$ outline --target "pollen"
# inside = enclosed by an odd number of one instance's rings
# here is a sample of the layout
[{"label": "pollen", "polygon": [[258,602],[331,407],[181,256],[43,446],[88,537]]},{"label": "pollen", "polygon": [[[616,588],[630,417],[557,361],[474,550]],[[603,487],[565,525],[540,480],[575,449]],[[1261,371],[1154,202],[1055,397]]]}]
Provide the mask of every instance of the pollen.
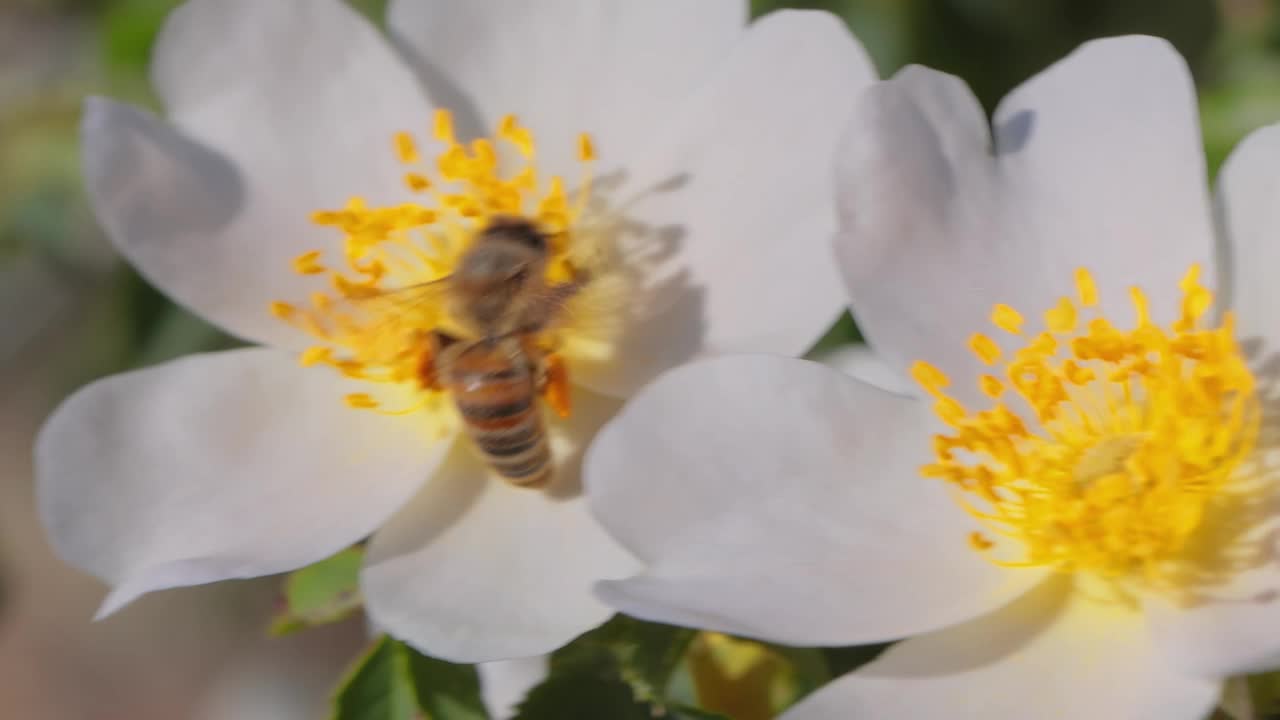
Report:
[{"label": "pollen", "polygon": [[[1090,272],[1076,271],[1077,298],[1063,298],[1044,314],[1044,331],[1031,336],[992,373],[975,379],[991,405],[971,412],[943,391],[942,371],[918,361],[911,375],[935,400],[935,411],[950,430],[934,438],[934,457],[921,474],[947,482],[960,504],[984,529],[965,538],[968,545],[998,564],[1017,567],[1038,566],[1105,579],[1120,597],[1132,598],[1137,589],[1165,591],[1179,595],[1232,571],[1232,552],[1207,553],[1219,559],[1206,567],[1204,546],[1209,519],[1258,495],[1260,478],[1247,467],[1258,438],[1261,411],[1254,377],[1233,335],[1233,319],[1228,312],[1217,325],[1206,322],[1214,294],[1200,283],[1198,266],[1184,276],[1176,319],[1166,327],[1153,322],[1148,297],[1136,287],[1130,294],[1135,319],[1128,330],[1097,312],[1098,294]],[[1000,304],[991,313],[992,324],[1009,334],[1022,333],[1022,314]],[[994,366],[996,356],[982,334],[974,334],[969,347],[982,362]]]},{"label": "pollen", "polygon": [[[298,354],[299,365],[327,367],[350,379],[369,383],[369,391],[349,393],[341,400],[350,408],[390,415],[439,415],[436,429],[457,421],[437,384],[431,381],[431,332],[440,331],[462,340],[478,340],[475,330],[458,321],[446,282],[480,231],[497,218],[521,217],[531,221],[549,238],[545,280],[551,285],[589,276],[592,281],[574,295],[564,313],[575,321],[559,323],[521,340],[565,360],[610,358],[620,293],[626,285],[619,280],[610,235],[597,229],[608,224],[590,216],[597,146],[586,132],[574,137],[580,172],[573,178],[541,173],[535,161],[538,152],[534,134],[513,115],[503,116],[491,136],[459,141],[451,112],[441,109],[430,120],[428,142],[421,142],[410,132],[395,133],[383,152],[392,151],[402,166],[401,180],[413,201],[381,205],[354,193],[342,207],[321,209],[309,214],[313,223],[341,236],[335,250],[308,250],[291,259],[292,272],[317,280],[306,300],[274,301],[267,310],[275,317],[314,338],[316,344]],[[568,414],[568,397],[556,397],[556,410]]]}]

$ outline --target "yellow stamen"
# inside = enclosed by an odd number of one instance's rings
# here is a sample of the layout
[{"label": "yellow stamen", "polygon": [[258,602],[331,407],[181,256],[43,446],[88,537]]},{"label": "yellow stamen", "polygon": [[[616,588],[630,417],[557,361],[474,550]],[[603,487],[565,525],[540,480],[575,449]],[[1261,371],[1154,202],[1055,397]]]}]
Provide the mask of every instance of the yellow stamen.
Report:
[{"label": "yellow stamen", "polygon": [[[1138,288],[1130,291],[1137,318],[1133,330],[1122,330],[1099,315],[1078,328],[1074,304],[1066,297],[1044,315],[1047,332],[1037,334],[1003,366],[1017,404],[1001,402],[1004,384],[990,374],[977,378],[980,390],[993,401],[990,408],[970,413],[944,392],[945,378],[926,362],[915,362],[911,375],[935,400],[935,411],[953,430],[934,439],[934,459],[921,467],[921,475],[946,481],[958,490],[960,503],[986,530],[968,536],[968,543],[1002,566],[1047,566],[1062,572],[1082,572],[1108,580],[1125,599],[1135,586],[1186,594],[1196,585],[1219,581],[1240,567],[1238,558],[1224,551],[1207,567],[1201,542],[1209,516],[1258,493],[1258,479],[1241,470],[1257,441],[1261,411],[1254,378],[1236,342],[1230,313],[1218,328],[1201,325],[1213,298],[1194,268],[1183,281],[1182,317],[1167,329],[1152,323],[1146,295]],[[1001,304],[992,313],[992,324],[1009,333],[1021,333],[1021,314]],[[1075,273],[1081,306],[1097,307],[1097,291],[1087,270]],[[1016,407],[1029,407],[1031,423],[1024,421]],[[970,341],[978,356],[985,343]]]},{"label": "yellow stamen", "polygon": [[395,147],[397,155],[401,162],[405,164],[413,164],[418,163],[420,159],[416,144],[412,135],[406,132],[400,132],[395,135]]}]

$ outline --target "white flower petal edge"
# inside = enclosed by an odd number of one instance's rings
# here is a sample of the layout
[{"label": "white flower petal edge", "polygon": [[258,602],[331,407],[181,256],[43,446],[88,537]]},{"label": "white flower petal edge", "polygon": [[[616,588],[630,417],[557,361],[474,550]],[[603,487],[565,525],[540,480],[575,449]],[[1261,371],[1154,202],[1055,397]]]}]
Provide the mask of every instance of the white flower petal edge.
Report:
[{"label": "white flower petal edge", "polygon": [[485,706],[493,720],[508,720],[515,716],[519,705],[525,698],[529,690],[541,683],[549,674],[549,656],[541,655],[527,658],[480,663],[475,667],[479,676],[481,693]]},{"label": "white flower petal edge", "polygon": [[1107,609],[1071,598],[1070,579],[1053,577],[1007,606],[975,620],[897,644],[871,663],[815,692],[783,715],[781,720],[843,720],[856,717],[920,720],[979,717],[988,720],[1123,718],[1130,720],[1197,720],[1207,716],[1217,701],[1221,682],[1177,673],[1149,643],[1139,613]]},{"label": "white flower petal edge", "polygon": [[1280,244],[1276,240],[1280,217],[1280,174],[1277,169],[1280,158],[1280,125],[1274,125],[1252,133],[1238,145],[1220,171],[1215,200],[1221,235],[1224,271],[1230,294],[1230,305],[1237,314],[1240,337],[1245,340],[1259,338],[1268,341],[1267,351],[1277,351],[1280,340],[1280,324],[1276,320],[1280,305],[1280,288],[1276,282],[1275,269],[1280,266]]},{"label": "white flower petal edge", "polygon": [[917,397],[920,393],[919,388],[889,365],[871,348],[865,345],[851,345],[837,348],[833,350],[811,356],[810,359],[844,373],[866,384],[892,393],[909,397]]},{"label": "white flower petal edge", "polygon": [[283,572],[318,561],[369,534],[410,498],[440,462],[451,442],[430,443],[414,422],[350,410],[340,401],[352,384],[326,372],[301,372],[289,355],[261,348],[194,356],[94,382],[65,401],[47,422],[36,442],[37,499],[41,516],[59,556],[114,586],[99,614],[107,615],[142,594],[158,589]]},{"label": "white flower petal edge", "polygon": [[1010,573],[989,563],[967,545],[967,533],[975,527],[938,482],[918,478],[917,466],[929,446],[924,404],[880,391],[813,362],[744,354],[703,361],[671,371],[640,393],[600,434],[587,456],[586,481],[592,509],[610,533],[648,564],[645,574],[625,581],[600,583],[597,594],[625,613],[652,620],[713,629],[797,645],[850,644],[894,639],[969,619],[1001,605],[1036,582],[1041,572]]},{"label": "white flower petal edge", "polygon": [[538,135],[540,162],[549,173],[575,178],[574,145],[577,132],[590,131],[604,152],[602,170],[608,172],[626,158],[617,153],[639,152],[664,112],[704,82],[711,68],[718,64],[745,30],[748,9],[746,0],[647,0],[606,3],[583,0],[456,2],[452,0],[393,0],[388,10],[388,28],[420,72],[433,99],[458,113],[459,129],[473,133],[492,126],[503,115],[514,112]]},{"label": "white flower petal edge", "polygon": [[557,459],[557,477],[544,493],[515,487],[497,479],[481,466],[472,449],[461,445],[420,493],[376,535],[370,545],[361,583],[370,617],[391,634],[433,656],[460,663],[525,657],[549,652],[607,619],[613,613],[589,592],[595,579],[623,577],[635,571],[638,563],[611,539],[591,516],[579,491],[581,454],[592,433],[618,409],[618,401],[576,390],[574,413],[567,422],[553,426],[553,450]]},{"label": "white flower petal edge", "polygon": [[836,224],[830,158],[859,93],[877,78],[863,48],[836,17],[824,12],[774,12],[755,22],[727,58],[687,102],[669,110],[651,140],[627,166],[626,194],[635,194],[626,217],[650,229],[649,237],[665,239],[632,304],[631,325],[612,363],[584,369],[577,377],[587,386],[616,395],[628,395],[661,372],[697,356],[731,352],[762,352],[802,355],[836,319],[845,301],[828,245]]},{"label": "white flower petal edge", "polygon": [[1007,96],[996,113],[993,141],[978,103],[959,79],[914,67],[869,90],[856,109],[837,160],[841,227],[836,246],[854,309],[868,340],[892,365],[905,370],[914,360],[926,359],[956,378],[977,378],[981,367],[967,349],[968,334],[989,328],[987,320],[993,303],[1004,302],[1033,317],[1073,291],[1072,272],[1083,265],[1094,273],[1108,315],[1129,318],[1128,287],[1142,285],[1158,319],[1170,317],[1178,308],[1176,280],[1196,261],[1204,265],[1204,277],[1213,279],[1212,234],[1193,85],[1183,59],[1163,40],[1129,37],[1090,42]]},{"label": "white flower petal edge", "polygon": [[309,222],[313,211],[341,206],[355,193],[376,204],[408,200],[391,142],[394,132],[430,124],[432,112],[410,71],[364,19],[339,0],[190,0],[170,16],[157,43],[153,64],[154,81],[174,128],[134,108],[95,100],[87,108],[82,134],[85,179],[95,212],[120,252],[164,293],[240,337],[267,344],[298,345],[298,336],[266,311],[270,300],[304,300],[325,278],[296,276],[289,261],[306,250],[338,247],[339,235]]}]

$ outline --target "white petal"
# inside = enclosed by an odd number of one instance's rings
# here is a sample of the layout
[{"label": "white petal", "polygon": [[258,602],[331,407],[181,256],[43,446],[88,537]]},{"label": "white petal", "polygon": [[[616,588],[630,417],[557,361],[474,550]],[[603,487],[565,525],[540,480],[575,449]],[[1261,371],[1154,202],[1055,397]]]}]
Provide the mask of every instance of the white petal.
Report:
[{"label": "white petal", "polygon": [[897,394],[907,396],[916,396],[919,390],[909,379],[900,374],[867,345],[848,345],[812,357],[811,359],[848,375],[871,386]]},{"label": "white petal", "polygon": [[38,508],[57,552],[68,561],[115,586],[100,612],[107,615],[142,594],[159,589],[277,573],[315,562],[366,536],[411,497],[441,459],[449,443],[432,443],[415,422],[348,409],[341,400],[352,384],[323,369],[303,370],[286,354],[257,348],[191,357],[98,381],[76,393],[56,410],[41,432],[36,447]]},{"label": "white petal", "polygon": [[417,62],[433,99],[461,114],[457,120],[474,134],[508,113],[516,113],[538,138],[540,168],[559,174],[571,169],[577,133],[586,131],[594,136],[607,168],[652,135],[664,112],[700,84],[745,28],[748,7],[744,0],[649,0],[607,3],[579,0],[456,2],[452,0],[393,0],[388,11],[390,30]]},{"label": "white petal", "polygon": [[959,79],[914,67],[868,92],[855,111],[838,158],[841,229],[836,245],[854,309],[870,343],[898,368],[926,358],[968,385],[979,371],[965,344],[971,332],[992,330],[987,318],[994,303],[1008,303],[1027,315],[1031,325],[1063,295],[1074,296],[1073,272],[1085,266],[1095,274],[1107,314],[1121,322],[1130,321],[1128,287],[1143,286],[1159,319],[1177,312],[1177,281],[1194,261],[1204,265],[1206,279],[1213,281],[1212,238],[1194,93],[1184,62],[1166,42],[1152,38],[1130,37],[1091,42],[1014,91],[999,107],[991,140],[980,106]]},{"label": "white petal", "polygon": [[719,630],[798,645],[852,644],[892,639],[958,622],[991,610],[1038,580],[1040,572],[1001,570],[980,557],[965,542],[974,525],[937,481],[921,478],[916,468],[931,456],[925,405],[871,388],[813,362],[765,356],[730,356],[693,364],[668,373],[640,393],[599,436],[588,455],[586,480],[592,508],[608,531],[650,566],[640,577],[599,585],[600,596],[623,612],[647,619]]},{"label": "white petal", "polygon": [[529,690],[541,683],[549,675],[549,656],[541,655],[527,658],[480,663],[476,667],[480,679],[483,702],[491,717],[497,720],[508,720],[515,716],[518,706],[525,698]]},{"label": "white petal", "polygon": [[573,418],[553,431],[565,434],[553,443],[557,461],[557,481],[546,491],[516,488],[490,475],[481,465],[474,450],[463,442],[423,491],[373,538],[362,580],[369,613],[388,632],[431,655],[457,662],[482,662],[547,653],[607,619],[612,612],[592,596],[589,588],[598,579],[620,577],[635,571],[636,564],[592,519],[578,488],[582,449],[587,438],[617,409],[617,401],[577,391]]},{"label": "white petal", "polygon": [[97,101],[88,105],[83,132],[87,186],[97,214],[118,248],[146,277],[172,297],[238,335],[262,342],[287,343],[292,334],[265,311],[272,299],[303,299],[323,278],[300,279],[291,272],[289,260],[306,250],[338,247],[338,233],[309,222],[312,211],[341,206],[354,194],[374,203],[399,202],[409,196],[399,185],[403,172],[393,151],[393,132],[427,127],[431,112],[413,76],[367,22],[338,0],[190,0],[171,15],[157,43],[153,65],[154,82],[177,131],[134,109]]},{"label": "white petal", "polygon": [[1060,577],[1051,580],[1002,609],[973,621],[895,645],[873,662],[815,692],[783,715],[783,720],[843,720],[847,718],[892,718],[896,720],[998,720],[1111,718],[1129,720],[1197,720],[1206,717],[1217,701],[1220,682],[1177,674],[1146,640],[1141,613],[1092,604],[1071,591],[1069,581]]},{"label": "white petal", "polygon": [[[1256,562],[1220,587],[1206,587],[1193,601],[1178,604],[1157,595],[1146,600],[1151,636],[1165,657],[1189,674],[1219,678],[1269,671],[1280,667],[1280,639],[1274,630],[1280,622],[1280,567],[1273,554],[1276,525],[1273,517],[1267,522],[1250,526],[1246,509],[1234,514],[1222,527],[1236,537],[1233,546],[1258,548]],[[1265,512],[1275,514],[1274,497]]]},{"label": "white petal", "polygon": [[1275,322],[1280,309],[1280,296],[1274,272],[1280,262],[1280,243],[1275,243],[1280,208],[1280,125],[1274,125],[1252,133],[1235,149],[1222,168],[1217,189],[1217,215],[1222,232],[1224,273],[1231,293],[1231,306],[1236,310],[1240,338],[1260,337],[1273,343],[1280,339],[1280,326]]},{"label": "white petal", "polygon": [[844,296],[835,273],[829,244],[835,221],[831,160],[839,135],[860,92],[875,80],[875,72],[863,49],[838,18],[826,13],[789,11],[771,14],[756,22],[719,69],[688,102],[667,112],[653,145],[627,167],[627,217],[649,231],[633,242],[655,256],[633,308],[636,316],[615,362],[597,373],[579,376],[591,387],[625,395],[663,371],[700,354],[755,351],[798,356],[813,344],[843,309]]}]

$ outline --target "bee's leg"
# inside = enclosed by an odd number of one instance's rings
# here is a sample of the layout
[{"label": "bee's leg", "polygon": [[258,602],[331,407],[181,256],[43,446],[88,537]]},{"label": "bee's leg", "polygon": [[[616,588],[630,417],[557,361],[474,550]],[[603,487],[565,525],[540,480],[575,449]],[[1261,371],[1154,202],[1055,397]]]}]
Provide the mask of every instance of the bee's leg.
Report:
[{"label": "bee's leg", "polygon": [[536,340],[529,336],[525,336],[521,340],[525,356],[531,360],[536,390],[551,409],[561,418],[569,417],[571,411],[571,401],[567,370],[560,355],[554,352],[549,352],[537,346]]},{"label": "bee's leg", "polygon": [[571,413],[572,407],[568,374],[562,357],[556,353],[549,353],[542,356],[540,366],[541,393],[548,406],[561,418],[567,418]]},{"label": "bee's leg", "polygon": [[445,349],[457,342],[456,338],[436,330],[425,333],[424,344],[424,350],[418,365],[418,378],[421,385],[424,389],[438,391],[443,389],[440,379],[441,363],[441,356]]}]

